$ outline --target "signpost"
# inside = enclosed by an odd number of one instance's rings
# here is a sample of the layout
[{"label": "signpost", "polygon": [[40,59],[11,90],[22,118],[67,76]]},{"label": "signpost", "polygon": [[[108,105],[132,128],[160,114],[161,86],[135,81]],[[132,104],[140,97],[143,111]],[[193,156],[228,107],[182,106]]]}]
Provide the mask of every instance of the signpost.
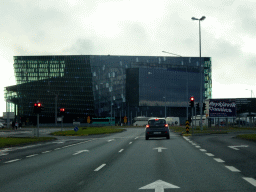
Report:
[{"label": "signpost", "polygon": [[[186,124],[186,132],[188,135],[189,131],[189,121],[187,119]],[[193,133],[193,128],[192,131]]]},{"label": "signpost", "polygon": [[127,122],[127,117],[125,115],[124,120],[125,125]]},{"label": "signpost", "polygon": [[76,132],[79,130],[78,127],[75,127],[74,130]]},{"label": "signpost", "polygon": [[90,123],[91,122],[90,117],[89,115],[87,118],[87,123]]}]

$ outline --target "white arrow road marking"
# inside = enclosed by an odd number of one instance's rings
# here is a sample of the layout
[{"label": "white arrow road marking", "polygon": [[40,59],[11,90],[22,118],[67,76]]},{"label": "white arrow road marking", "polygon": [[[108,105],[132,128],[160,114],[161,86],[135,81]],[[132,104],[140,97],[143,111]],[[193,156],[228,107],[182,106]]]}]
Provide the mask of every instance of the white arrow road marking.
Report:
[{"label": "white arrow road marking", "polygon": [[239,150],[238,147],[248,147],[248,145],[241,145],[239,146],[229,146],[227,147],[231,148],[235,150]]},{"label": "white arrow road marking", "polygon": [[155,192],[164,192],[164,189],[175,188],[180,188],[180,187],[173,185],[169,183],[165,182],[161,180],[158,180],[154,182],[143,187],[139,188],[140,189],[155,189]]},{"label": "white arrow road marking", "polygon": [[78,151],[72,155],[76,155],[79,154],[83,152],[89,152],[89,150],[82,150]]},{"label": "white arrow road marking", "polygon": [[159,148],[154,148],[152,149],[157,149],[159,151],[157,152],[162,152],[162,149],[168,149],[163,147],[157,147]]}]

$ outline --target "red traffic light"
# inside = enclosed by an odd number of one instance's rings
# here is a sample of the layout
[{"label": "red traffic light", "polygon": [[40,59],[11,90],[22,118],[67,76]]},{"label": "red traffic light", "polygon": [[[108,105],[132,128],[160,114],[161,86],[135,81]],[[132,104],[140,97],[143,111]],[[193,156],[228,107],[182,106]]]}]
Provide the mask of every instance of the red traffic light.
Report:
[{"label": "red traffic light", "polygon": [[65,111],[65,108],[61,108],[60,111],[63,112]]},{"label": "red traffic light", "polygon": [[41,103],[37,103],[37,106],[40,107],[41,107]]},{"label": "red traffic light", "polygon": [[37,104],[37,103],[35,103],[34,105],[36,108]]},{"label": "red traffic light", "polygon": [[194,97],[190,97],[190,101],[194,101]]}]

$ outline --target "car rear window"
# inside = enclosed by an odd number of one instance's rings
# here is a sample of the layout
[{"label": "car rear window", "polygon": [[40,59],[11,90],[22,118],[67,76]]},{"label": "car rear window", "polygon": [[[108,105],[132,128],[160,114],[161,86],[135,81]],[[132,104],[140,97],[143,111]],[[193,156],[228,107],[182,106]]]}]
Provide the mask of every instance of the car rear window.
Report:
[{"label": "car rear window", "polygon": [[166,120],[162,119],[157,119],[159,120],[149,120],[148,123],[150,125],[155,125],[166,124]]}]

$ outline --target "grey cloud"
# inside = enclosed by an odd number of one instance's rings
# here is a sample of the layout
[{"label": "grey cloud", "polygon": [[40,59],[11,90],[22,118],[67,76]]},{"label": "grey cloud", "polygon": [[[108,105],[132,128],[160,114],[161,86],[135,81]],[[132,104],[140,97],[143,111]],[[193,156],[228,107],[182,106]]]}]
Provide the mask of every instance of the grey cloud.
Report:
[{"label": "grey cloud", "polygon": [[253,34],[253,38],[255,36],[256,26],[256,17],[254,16],[254,12],[256,7],[256,3],[252,3],[254,4],[246,4],[238,6],[237,10],[237,14],[236,23],[239,27],[240,26],[242,27],[240,28],[242,32],[247,34],[248,35]]},{"label": "grey cloud", "polygon": [[63,50],[62,52],[65,54],[77,54],[81,55],[80,54],[84,55],[92,53],[94,48],[92,41],[88,39],[84,39],[80,38],[79,39],[78,38],[71,47]]}]

